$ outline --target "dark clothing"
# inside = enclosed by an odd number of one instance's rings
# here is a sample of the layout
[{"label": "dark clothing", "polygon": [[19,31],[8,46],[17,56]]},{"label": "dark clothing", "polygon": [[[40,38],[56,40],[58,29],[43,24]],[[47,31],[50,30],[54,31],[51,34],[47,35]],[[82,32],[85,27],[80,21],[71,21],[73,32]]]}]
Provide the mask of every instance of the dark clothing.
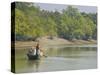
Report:
[{"label": "dark clothing", "polygon": [[39,46],[37,44],[36,49],[36,55],[39,55]]}]

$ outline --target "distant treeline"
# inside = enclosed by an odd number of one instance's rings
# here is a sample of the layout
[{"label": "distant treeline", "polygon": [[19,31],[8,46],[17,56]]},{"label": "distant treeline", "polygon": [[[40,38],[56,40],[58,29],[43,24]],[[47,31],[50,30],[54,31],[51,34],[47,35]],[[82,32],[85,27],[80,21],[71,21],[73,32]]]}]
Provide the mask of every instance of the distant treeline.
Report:
[{"label": "distant treeline", "polygon": [[[34,40],[39,37],[48,36],[52,37],[50,38],[57,36],[55,37],[60,37],[68,40],[79,39],[87,40],[92,39],[97,39],[97,13],[89,13],[81,12],[76,8],[72,7],[74,6],[69,6],[65,9],[62,10],[62,12],[57,11],[53,11],[41,10],[40,7],[37,6],[32,3],[16,2],[15,11],[15,30],[16,40]],[[13,22],[14,13],[12,9],[12,20]]]}]

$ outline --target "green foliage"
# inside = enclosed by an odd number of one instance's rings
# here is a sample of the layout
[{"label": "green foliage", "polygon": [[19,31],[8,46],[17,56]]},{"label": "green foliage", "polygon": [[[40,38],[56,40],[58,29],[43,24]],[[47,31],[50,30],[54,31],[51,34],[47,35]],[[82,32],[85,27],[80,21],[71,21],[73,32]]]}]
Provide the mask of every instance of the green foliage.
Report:
[{"label": "green foliage", "polygon": [[[56,36],[64,38],[69,40],[78,39],[86,39],[84,40],[92,39],[96,39],[97,37],[96,32],[97,34],[97,29],[96,27],[97,23],[97,19],[96,19],[97,14],[81,13],[81,11],[80,13],[78,9],[73,7],[74,6],[69,6],[65,9],[61,12],[63,13],[57,12],[59,11],[52,12],[44,10],[40,10],[40,8],[33,5],[35,4],[31,3],[25,3],[17,2],[16,4],[15,13],[16,11],[15,16],[15,28],[16,40],[30,40],[28,39],[33,40],[37,38],[37,37],[48,36],[52,36],[50,37]],[[12,16],[13,18],[13,15]]]}]

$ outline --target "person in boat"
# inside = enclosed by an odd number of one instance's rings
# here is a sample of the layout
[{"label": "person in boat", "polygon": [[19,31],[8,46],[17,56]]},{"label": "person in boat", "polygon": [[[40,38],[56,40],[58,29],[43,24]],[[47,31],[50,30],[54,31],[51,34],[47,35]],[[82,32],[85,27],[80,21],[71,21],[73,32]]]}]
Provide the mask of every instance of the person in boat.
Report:
[{"label": "person in boat", "polygon": [[40,44],[38,42],[37,44],[34,49],[34,47],[32,47],[28,52],[29,55],[33,55],[36,56],[34,55],[39,56],[43,56],[43,51],[44,50],[40,49]]},{"label": "person in boat", "polygon": [[29,55],[34,55],[35,51],[34,53],[33,47],[31,48],[30,49],[28,52]]},{"label": "person in boat", "polygon": [[34,48],[33,46],[28,52],[28,55],[36,56],[39,57],[37,56],[42,56],[46,57],[48,56],[44,55],[44,52],[40,47],[39,41]]},{"label": "person in boat", "polygon": [[36,55],[43,56],[43,52],[41,48],[40,50],[40,44],[38,42],[36,46],[34,53],[35,52],[34,54]]}]

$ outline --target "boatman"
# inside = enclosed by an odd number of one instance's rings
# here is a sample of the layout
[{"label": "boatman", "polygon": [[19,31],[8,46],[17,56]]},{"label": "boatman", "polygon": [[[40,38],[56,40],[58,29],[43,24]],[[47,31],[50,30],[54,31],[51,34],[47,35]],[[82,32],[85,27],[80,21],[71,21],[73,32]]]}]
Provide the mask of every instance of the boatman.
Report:
[{"label": "boatman", "polygon": [[38,42],[35,47],[36,48],[32,47],[29,51],[28,54],[30,55],[34,55],[39,56],[37,55],[42,56],[43,56],[43,51],[44,50],[40,49],[40,44]]},{"label": "boatman", "polygon": [[43,56],[43,51],[44,50],[40,49],[40,45],[41,44],[37,43],[35,51],[37,56],[38,55]]}]

